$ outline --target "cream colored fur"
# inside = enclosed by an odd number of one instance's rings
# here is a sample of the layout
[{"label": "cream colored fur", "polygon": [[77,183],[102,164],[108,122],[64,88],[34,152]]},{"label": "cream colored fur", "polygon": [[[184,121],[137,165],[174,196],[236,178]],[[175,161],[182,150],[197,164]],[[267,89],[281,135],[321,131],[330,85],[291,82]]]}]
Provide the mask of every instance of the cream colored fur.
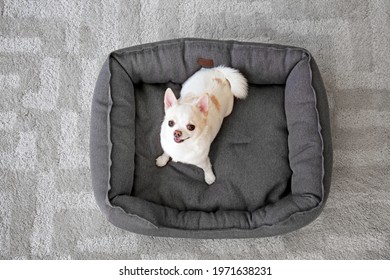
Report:
[{"label": "cream colored fur", "polygon": [[203,169],[206,183],[210,185],[214,182],[216,178],[213,172],[211,163],[208,156],[211,144],[219,131],[224,118],[232,112],[234,101],[234,96],[242,99],[247,96],[247,82],[243,75],[233,68],[221,66],[211,69],[201,69],[188,79],[183,85],[180,95],[180,99],[178,101],[170,87],[166,90],[164,99],[165,107],[165,117],[161,127],[161,143],[164,153],[156,159],[157,166],[161,167],[166,165],[171,157],[173,161],[196,165]]}]

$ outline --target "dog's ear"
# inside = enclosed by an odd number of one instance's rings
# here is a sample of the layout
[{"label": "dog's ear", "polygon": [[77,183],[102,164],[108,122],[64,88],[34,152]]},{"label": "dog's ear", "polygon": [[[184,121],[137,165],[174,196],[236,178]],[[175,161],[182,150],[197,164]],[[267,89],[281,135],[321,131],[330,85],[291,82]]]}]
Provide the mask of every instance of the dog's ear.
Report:
[{"label": "dog's ear", "polygon": [[175,95],[171,89],[169,87],[165,92],[164,100],[165,110],[165,111],[172,106],[177,104],[177,100]]},{"label": "dog's ear", "polygon": [[198,99],[197,104],[197,106],[203,114],[207,116],[208,112],[209,97],[208,94],[206,94],[204,95]]}]

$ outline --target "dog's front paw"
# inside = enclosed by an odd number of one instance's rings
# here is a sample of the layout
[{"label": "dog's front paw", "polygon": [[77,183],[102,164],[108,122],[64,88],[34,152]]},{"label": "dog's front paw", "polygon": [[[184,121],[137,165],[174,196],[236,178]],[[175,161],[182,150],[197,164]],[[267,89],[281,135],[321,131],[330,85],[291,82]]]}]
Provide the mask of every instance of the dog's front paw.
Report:
[{"label": "dog's front paw", "polygon": [[169,156],[168,155],[164,153],[165,154],[163,154],[156,159],[156,164],[158,167],[162,167],[166,165],[169,160]]},{"label": "dog's front paw", "polygon": [[210,185],[214,183],[216,179],[215,175],[211,172],[207,172],[209,173],[205,173],[205,180],[208,185]]}]

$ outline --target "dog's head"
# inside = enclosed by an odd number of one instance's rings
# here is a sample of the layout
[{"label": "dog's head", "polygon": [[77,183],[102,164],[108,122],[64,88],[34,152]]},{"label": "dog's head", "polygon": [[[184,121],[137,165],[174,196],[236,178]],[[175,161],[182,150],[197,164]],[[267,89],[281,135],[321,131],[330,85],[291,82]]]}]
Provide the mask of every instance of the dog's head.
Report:
[{"label": "dog's head", "polygon": [[165,117],[162,126],[162,137],[164,137],[170,141],[179,144],[189,140],[198,138],[202,133],[206,125],[208,109],[209,96],[206,94],[193,100],[187,100],[179,102],[176,98],[172,90],[168,88],[165,93],[164,99],[165,111]]}]

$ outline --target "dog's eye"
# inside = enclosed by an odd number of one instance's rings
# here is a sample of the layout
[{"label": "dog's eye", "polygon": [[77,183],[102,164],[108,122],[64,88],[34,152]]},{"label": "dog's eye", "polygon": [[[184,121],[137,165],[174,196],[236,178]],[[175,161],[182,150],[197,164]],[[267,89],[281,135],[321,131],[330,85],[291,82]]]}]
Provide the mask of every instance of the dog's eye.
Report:
[{"label": "dog's eye", "polygon": [[168,122],[169,127],[173,127],[175,124],[175,122],[171,120]]},{"label": "dog's eye", "polygon": [[195,128],[195,126],[191,124],[189,124],[188,123],[187,128],[189,131],[193,131]]}]

